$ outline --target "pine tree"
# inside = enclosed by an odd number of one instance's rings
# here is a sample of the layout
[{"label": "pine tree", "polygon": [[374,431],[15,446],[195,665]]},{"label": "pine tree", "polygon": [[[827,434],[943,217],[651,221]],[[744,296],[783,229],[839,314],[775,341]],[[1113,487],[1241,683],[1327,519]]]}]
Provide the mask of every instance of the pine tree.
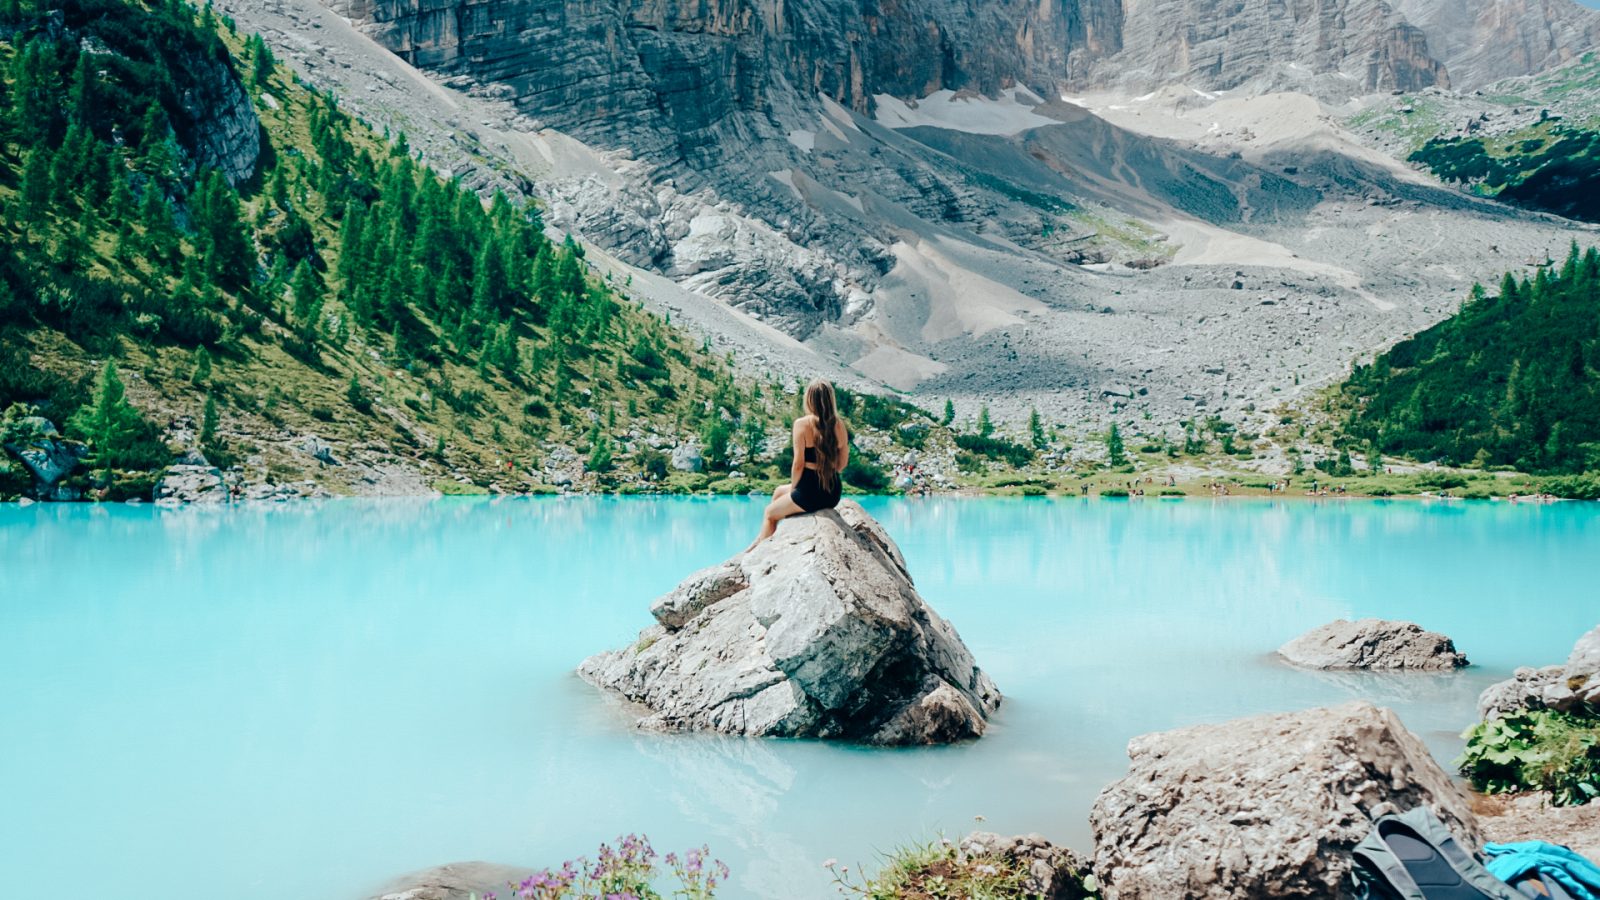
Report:
[{"label": "pine tree", "polygon": [[994,428],[987,405],[981,407],[977,422],[977,432],[980,437],[987,438],[993,436]]},{"label": "pine tree", "polygon": [[51,167],[50,151],[42,146],[35,146],[27,155],[23,168],[20,190],[22,215],[31,222],[38,223],[47,213],[51,204]]},{"label": "pine tree", "polygon": [[1037,450],[1044,450],[1049,444],[1037,409],[1033,407],[1030,411],[1028,426],[1032,446]]},{"label": "pine tree", "polygon": [[203,408],[199,440],[202,449],[216,446],[216,430],[218,426],[218,412],[214,395],[208,392],[206,396]]},{"label": "pine tree", "polygon": [[212,373],[212,357],[207,347],[201,346],[195,351],[194,365],[190,379],[190,383],[197,386],[203,386],[210,380]]},{"label": "pine tree", "polygon": [[90,443],[94,465],[101,468],[143,469],[163,464],[166,453],[153,426],[126,400],[124,387],[113,361],[107,360],[99,373],[91,401],[79,409],[69,420],[69,428]]},{"label": "pine tree", "polygon": [[940,422],[941,425],[947,427],[953,423],[956,414],[952,399],[947,398]]},{"label": "pine tree", "polygon": [[1128,461],[1125,452],[1124,442],[1117,424],[1113,423],[1108,431],[1105,441],[1109,465],[1113,467],[1120,467],[1126,465]]},{"label": "pine tree", "polygon": [[308,263],[302,260],[295,269],[290,285],[293,317],[299,334],[308,343],[315,339],[323,305],[323,297],[315,275]]}]

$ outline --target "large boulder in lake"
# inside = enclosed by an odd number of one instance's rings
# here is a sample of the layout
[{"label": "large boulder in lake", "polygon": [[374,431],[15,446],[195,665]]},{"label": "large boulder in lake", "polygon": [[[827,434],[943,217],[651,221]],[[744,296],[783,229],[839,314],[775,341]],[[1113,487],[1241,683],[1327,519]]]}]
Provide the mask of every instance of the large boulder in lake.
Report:
[{"label": "large boulder in lake", "polygon": [[1141,736],[1129,743],[1130,773],[1101,792],[1089,815],[1095,839],[1094,869],[1109,898],[1156,900],[1160,898],[1337,898],[1350,869],[1350,853],[1379,816],[1427,804],[1467,847],[1482,844],[1467,800],[1415,735],[1407,731],[1393,712],[1361,701],[1333,707],[1262,716]]},{"label": "large boulder in lake", "polygon": [[581,677],[647,708],[640,726],[664,730],[704,730],[743,735],[831,738],[886,745],[944,743],[979,737],[1002,697],[956,634],[917,594],[901,553],[882,527],[854,502],[844,501],[834,510],[784,519],[774,536],[746,554],[692,575],[651,607],[657,622],[628,647],[590,657],[579,668]]},{"label": "large boulder in lake", "polygon": [[1280,647],[1278,653],[1290,663],[1305,668],[1325,670],[1451,670],[1469,665],[1465,655],[1457,651],[1452,640],[1444,635],[1426,630],[1411,622],[1367,618],[1354,621],[1340,619],[1314,629]]},{"label": "large boulder in lake", "polygon": [[1528,708],[1543,708],[1572,712],[1600,712],[1600,625],[1579,638],[1565,663],[1538,668],[1526,667],[1517,669],[1512,678],[1491,686],[1479,696],[1479,713],[1485,719],[1509,714]]}]

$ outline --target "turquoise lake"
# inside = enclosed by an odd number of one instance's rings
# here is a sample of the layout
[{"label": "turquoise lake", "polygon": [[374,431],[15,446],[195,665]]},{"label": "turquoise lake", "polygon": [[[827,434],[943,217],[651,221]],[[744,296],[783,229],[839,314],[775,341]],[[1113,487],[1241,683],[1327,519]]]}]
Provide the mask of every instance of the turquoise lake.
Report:
[{"label": "turquoise lake", "polygon": [[[1126,740],[1146,731],[1365,697],[1390,706],[1447,761],[1475,716],[1476,693],[1518,665],[1556,663],[1599,617],[1600,504],[1254,501],[870,500],[865,504],[901,545],[922,593],[957,629],[1008,698],[988,737],[965,746],[888,751],[800,742],[643,734],[572,671],[587,654],[628,643],[649,622],[648,603],[693,569],[727,558],[752,537],[761,505],[752,499],[554,499],[333,501],[216,509],[70,505],[0,506],[0,868],[12,897],[83,892],[143,900],[359,900],[394,875],[467,858],[540,866],[585,853],[623,832],[646,833],[661,852],[706,843],[735,869],[728,897],[802,898],[833,895],[821,861],[873,862],[876,850],[982,827],[1088,847],[1087,811],[1099,787],[1124,772]],[[1286,639],[1338,616],[1407,617],[1451,636],[1476,665],[1454,676],[1335,676],[1288,670],[1269,656]]]}]

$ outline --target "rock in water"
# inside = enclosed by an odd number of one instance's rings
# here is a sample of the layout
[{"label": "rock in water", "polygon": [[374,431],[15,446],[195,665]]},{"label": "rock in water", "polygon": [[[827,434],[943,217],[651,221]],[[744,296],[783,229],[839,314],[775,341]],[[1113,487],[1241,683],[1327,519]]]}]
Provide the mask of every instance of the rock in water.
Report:
[{"label": "rock in water", "polygon": [[1451,639],[1441,634],[1424,630],[1415,623],[1369,618],[1355,621],[1338,620],[1319,627],[1283,645],[1277,652],[1293,665],[1315,669],[1377,669],[1450,670],[1468,665],[1467,657],[1457,651]]},{"label": "rock in water", "polygon": [[491,891],[509,895],[508,884],[521,880],[531,873],[531,869],[474,861],[453,863],[435,867],[402,877],[379,891],[370,900],[472,900],[483,897]]},{"label": "rock in water", "polygon": [[749,553],[694,574],[651,607],[658,623],[644,631],[632,646],[590,657],[578,670],[583,678],[649,708],[640,726],[668,730],[706,730],[745,735],[831,738],[887,745],[945,743],[981,736],[1002,697],[956,634],[917,594],[900,551],[882,528],[856,503],[846,500],[836,510],[784,519],[774,536]]},{"label": "rock in water", "polygon": [[1538,668],[1523,667],[1516,670],[1512,679],[1497,683],[1486,689],[1479,697],[1479,713],[1485,719],[1513,713],[1528,708],[1546,708],[1561,711],[1600,711],[1600,625],[1579,637],[1565,665],[1555,665]]},{"label": "rock in water", "polygon": [[1407,731],[1392,711],[1357,701],[1330,708],[1262,716],[1141,736],[1129,742],[1130,774],[1102,790],[1089,815],[1096,845],[1094,869],[1109,898],[1336,898],[1349,874],[1351,850],[1368,832],[1375,818],[1426,804],[1465,846],[1481,846],[1478,827],[1467,801],[1416,736]]}]

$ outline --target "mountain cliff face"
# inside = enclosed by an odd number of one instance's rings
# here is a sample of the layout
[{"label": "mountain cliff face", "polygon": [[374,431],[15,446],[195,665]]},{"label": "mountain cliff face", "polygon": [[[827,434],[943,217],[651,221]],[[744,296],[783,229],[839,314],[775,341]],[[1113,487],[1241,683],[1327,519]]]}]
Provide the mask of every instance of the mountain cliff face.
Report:
[{"label": "mountain cliff face", "polygon": [[1559,65],[1600,43],[1600,11],[1580,6],[1570,0],[1493,0],[1483,3],[1469,3],[1462,0],[1395,0],[1395,8],[1426,35],[1429,49],[1448,69],[1455,87],[1468,91],[1504,78],[1534,74]]},{"label": "mountain cliff face", "polygon": [[1135,0],[1127,3],[1121,51],[1097,62],[1087,82],[1147,89],[1177,83],[1204,90],[1227,90],[1250,84],[1258,90],[1301,89],[1316,94],[1346,97],[1354,94],[1449,85],[1445,67],[1431,55],[1425,35],[1382,0],[1286,0]]}]

